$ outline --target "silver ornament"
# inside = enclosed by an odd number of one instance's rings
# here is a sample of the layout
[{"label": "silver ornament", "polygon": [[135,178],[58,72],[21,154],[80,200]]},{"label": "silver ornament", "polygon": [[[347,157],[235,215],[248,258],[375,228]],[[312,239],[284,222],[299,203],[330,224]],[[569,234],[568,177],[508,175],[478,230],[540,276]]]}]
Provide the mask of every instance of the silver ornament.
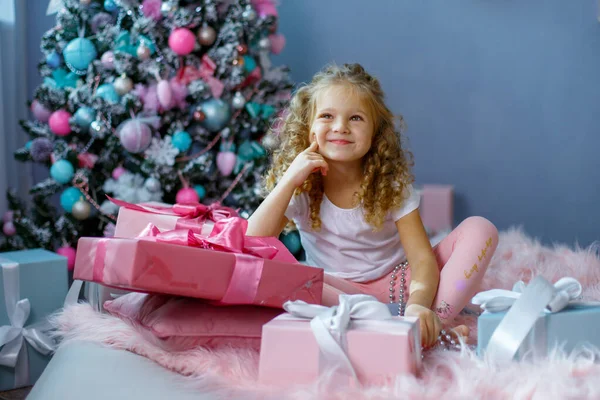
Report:
[{"label": "silver ornament", "polygon": [[243,10],[242,16],[245,20],[250,22],[255,20],[257,16],[256,11],[251,7],[253,6],[248,5],[244,11]]},{"label": "silver ornament", "polygon": [[258,47],[262,50],[270,50],[271,46],[271,43],[269,38],[268,37],[264,37],[258,41]]},{"label": "silver ornament", "polygon": [[117,93],[121,96],[122,96],[130,92],[133,88],[133,81],[128,77],[124,75],[114,80],[113,85]]},{"label": "silver ornament", "polygon": [[226,127],[221,132],[221,137],[225,139],[227,139],[229,136],[231,132],[230,128]]},{"label": "silver ornament", "polygon": [[80,0],[79,3],[80,1],[80,5],[84,6],[88,6],[91,2],[91,0]]},{"label": "silver ornament", "polygon": [[161,6],[161,14],[166,17],[170,16],[176,12],[178,7],[177,2],[172,0],[168,0],[168,1],[163,2]]},{"label": "silver ornament", "polygon": [[71,213],[73,217],[79,220],[84,220],[88,218],[90,216],[91,212],[91,208],[90,204],[86,201],[82,200],[80,200],[73,204]]},{"label": "silver ornament", "polygon": [[137,49],[136,53],[139,59],[142,60],[146,60],[150,58],[151,53],[149,48],[143,44],[141,44]]},{"label": "silver ornament", "polygon": [[152,177],[148,177],[150,178],[147,178],[144,184],[144,187],[149,191],[154,193],[158,192],[161,188],[161,186],[160,181],[156,178]]},{"label": "silver ornament", "polygon": [[105,126],[101,120],[94,120],[90,125],[90,133],[94,136],[101,138],[105,135],[106,131]]},{"label": "silver ornament", "polygon": [[199,30],[197,34],[198,39],[200,44],[204,46],[209,46],[211,45],[215,42],[216,38],[216,33],[215,29],[210,26],[206,25],[203,25]]},{"label": "silver ornament", "polygon": [[233,98],[232,99],[232,107],[236,109],[241,109],[245,106],[246,100],[244,96],[243,96],[241,92],[236,92]]},{"label": "silver ornament", "polygon": [[267,134],[262,138],[261,143],[266,149],[274,149],[277,145],[277,141],[274,136],[273,134]]}]

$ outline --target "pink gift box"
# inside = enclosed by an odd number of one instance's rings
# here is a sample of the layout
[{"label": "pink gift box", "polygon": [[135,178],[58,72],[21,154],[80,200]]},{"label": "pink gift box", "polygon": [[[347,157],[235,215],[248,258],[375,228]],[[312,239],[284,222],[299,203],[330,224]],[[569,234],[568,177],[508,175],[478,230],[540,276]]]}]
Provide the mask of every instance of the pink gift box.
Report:
[{"label": "pink gift box", "polygon": [[[417,317],[393,317],[386,320],[353,320],[346,334],[347,346],[347,355],[355,370],[361,384],[383,384],[392,381],[399,374],[416,374],[421,366],[420,330]],[[279,316],[263,326],[259,366],[259,378],[261,382],[274,385],[313,384],[320,374],[320,351],[308,319],[297,318],[287,313]]]},{"label": "pink gift box", "polygon": [[110,200],[121,206],[118,214],[114,237],[131,238],[137,237],[150,223],[162,230],[171,230],[181,228],[187,228],[204,235],[209,235],[214,224],[213,219],[217,219],[230,216],[237,216],[237,212],[230,208],[212,205],[213,206],[205,206],[200,204],[194,205],[178,205],[174,206],[169,204],[154,202],[139,204],[132,204],[113,199]]},{"label": "pink gift box", "polygon": [[447,231],[452,229],[453,225],[453,210],[454,206],[453,197],[453,186],[447,185],[423,185],[421,189],[420,210],[422,220],[425,227],[435,232]]},{"label": "pink gift box", "polygon": [[264,259],[247,254],[240,254],[148,240],[144,238],[84,238],[79,239],[73,279],[96,282],[108,286],[142,292],[159,293],[206,299],[225,304],[251,304],[274,307],[281,307],[286,300],[303,300],[312,304],[320,304],[323,284],[323,270],[297,263],[282,243],[275,238],[260,238],[279,250],[274,259]]}]

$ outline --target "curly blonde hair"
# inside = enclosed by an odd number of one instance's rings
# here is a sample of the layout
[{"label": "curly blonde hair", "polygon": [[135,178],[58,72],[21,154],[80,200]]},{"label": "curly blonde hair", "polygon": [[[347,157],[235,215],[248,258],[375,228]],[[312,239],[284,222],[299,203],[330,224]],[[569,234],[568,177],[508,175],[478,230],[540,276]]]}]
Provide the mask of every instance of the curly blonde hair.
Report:
[{"label": "curly blonde hair", "polygon": [[[272,155],[272,163],[265,177],[265,190],[271,191],[284,174],[296,156],[310,146],[309,133],[316,111],[316,100],[319,93],[333,85],[346,85],[365,99],[374,121],[374,132],[371,147],[363,159],[363,168],[364,174],[356,200],[363,208],[365,221],[378,230],[382,227],[385,218],[389,211],[402,206],[404,189],[415,180],[410,170],[413,164],[411,153],[402,149],[401,142],[402,116],[395,117],[385,104],[383,91],[378,80],[366,72],[360,64],[345,64],[341,66],[330,65],[315,75],[310,83],[302,86],[295,92],[285,113],[276,123],[270,134],[279,143]],[[321,230],[320,208],[323,195],[323,183],[321,174],[311,174],[305,182],[296,190],[295,196],[307,191],[310,201],[310,217],[311,225],[314,230]],[[399,124],[395,125],[397,119]]]}]

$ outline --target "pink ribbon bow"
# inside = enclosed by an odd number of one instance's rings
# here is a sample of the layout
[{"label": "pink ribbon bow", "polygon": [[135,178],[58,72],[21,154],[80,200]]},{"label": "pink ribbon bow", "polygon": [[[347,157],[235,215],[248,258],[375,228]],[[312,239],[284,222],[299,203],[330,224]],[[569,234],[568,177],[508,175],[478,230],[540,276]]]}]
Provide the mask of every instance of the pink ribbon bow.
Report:
[{"label": "pink ribbon bow", "polygon": [[189,229],[196,233],[200,233],[206,220],[210,220],[216,222],[220,220],[238,216],[238,213],[233,209],[223,206],[218,203],[214,203],[207,206],[200,203],[186,204],[178,204],[168,207],[142,205],[130,203],[107,196],[110,201],[119,206],[138,211],[164,215],[180,216],[176,223],[176,229]]},{"label": "pink ribbon bow", "polygon": [[186,66],[181,69],[176,79],[186,85],[195,80],[202,79],[207,83],[211,90],[213,97],[220,98],[224,89],[224,85],[221,81],[214,77],[214,73],[216,69],[216,64],[206,53],[202,58],[200,69],[198,69],[192,66]]}]

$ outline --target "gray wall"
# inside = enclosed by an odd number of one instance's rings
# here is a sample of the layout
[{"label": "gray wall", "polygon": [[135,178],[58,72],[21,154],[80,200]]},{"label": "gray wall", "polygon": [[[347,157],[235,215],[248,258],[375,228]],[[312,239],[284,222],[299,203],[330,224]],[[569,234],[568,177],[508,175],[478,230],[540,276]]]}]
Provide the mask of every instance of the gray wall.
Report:
[{"label": "gray wall", "polygon": [[[595,0],[455,0],[379,0],[367,2],[359,0],[281,0],[279,29],[287,37],[287,47],[274,62],[288,64],[296,81],[306,81],[327,62],[360,62],[381,80],[387,92],[390,108],[404,115],[408,125],[408,144],[415,157],[415,173],[418,183],[442,183],[456,185],[456,222],[470,215],[484,215],[502,229],[521,224],[527,233],[544,241],[586,245],[600,238],[600,160],[600,27]],[[46,0],[35,0],[39,7],[30,9],[28,20],[28,84],[31,92],[40,81],[36,69],[40,39],[45,30],[53,26],[54,18],[45,16]]]},{"label": "gray wall", "polygon": [[454,184],[457,197],[456,222],[474,214],[487,217],[501,229],[521,224],[527,233],[545,241],[587,245],[600,238],[600,68],[600,27],[595,0],[454,0],[379,0],[367,2],[359,0],[284,0],[280,9],[280,31],[287,36],[287,47],[276,61],[291,65],[295,81],[306,81],[327,62],[360,62],[380,79],[387,93],[390,107],[404,116],[408,126],[409,147],[414,153],[416,182]]}]

